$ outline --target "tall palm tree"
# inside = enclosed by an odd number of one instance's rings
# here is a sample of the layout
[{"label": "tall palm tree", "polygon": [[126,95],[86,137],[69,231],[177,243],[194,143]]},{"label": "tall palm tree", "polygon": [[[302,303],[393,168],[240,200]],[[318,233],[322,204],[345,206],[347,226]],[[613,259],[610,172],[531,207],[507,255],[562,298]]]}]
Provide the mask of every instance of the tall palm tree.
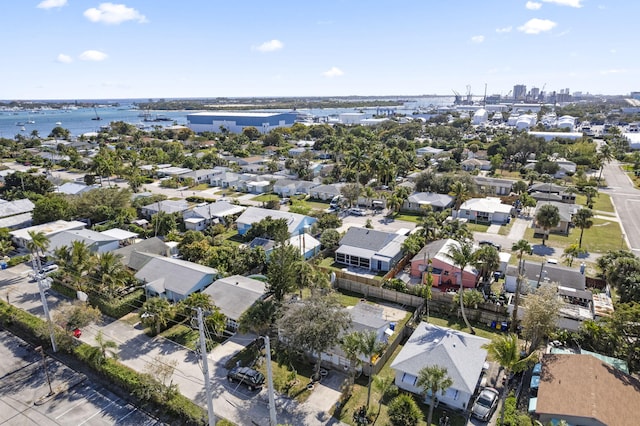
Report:
[{"label": "tall palm tree", "polygon": [[299,292],[299,296],[302,300],[303,294],[303,289],[312,287],[315,277],[315,270],[313,266],[307,261],[302,260],[297,263],[297,275],[298,273],[297,283]]},{"label": "tall palm tree", "polygon": [[518,262],[518,276],[516,282],[516,290],[514,304],[514,310],[513,308],[511,327],[512,331],[516,331],[518,323],[518,311],[522,281],[525,279],[524,272],[524,264],[525,266],[524,254],[532,254],[532,248],[527,240],[521,239],[512,245],[512,251],[517,252]]},{"label": "tall palm tree", "polygon": [[92,261],[92,254],[88,246],[82,241],[73,241],[69,250],[69,256],[67,261],[64,265],[64,268],[68,274],[71,281],[77,289],[81,289],[85,274],[90,270]]},{"label": "tall palm tree", "polygon": [[340,345],[345,354],[347,359],[349,362],[349,386],[352,387],[355,380],[355,374],[357,365],[360,361],[358,357],[360,355],[361,343],[362,340],[361,333],[356,331],[345,335]]},{"label": "tall palm tree", "polygon": [[423,368],[419,371],[417,381],[416,383],[417,387],[422,388],[425,394],[430,391],[431,395],[431,400],[429,404],[430,405],[426,424],[431,425],[434,407],[437,393],[446,391],[449,387],[453,385],[453,380],[448,375],[447,369],[439,366],[433,365],[435,366],[428,366]]},{"label": "tall palm tree", "polygon": [[366,406],[368,410],[370,404],[371,388],[373,372],[373,358],[381,353],[385,345],[377,339],[377,334],[373,331],[368,332],[361,332],[359,339],[360,341],[360,353],[367,359],[370,369],[368,383],[367,402]]},{"label": "tall palm tree", "polygon": [[130,274],[124,267],[120,259],[121,255],[117,255],[112,252],[106,252],[97,255],[91,274],[94,283],[100,291],[103,291],[112,296],[116,295],[119,289],[125,286]]},{"label": "tall palm tree", "polygon": [[470,198],[469,191],[465,183],[460,181],[456,181],[451,185],[451,189],[450,194],[455,198],[454,210],[458,211],[460,207],[464,202]]},{"label": "tall palm tree", "polygon": [[4,240],[0,239],[0,257],[2,257],[14,249],[13,245],[12,245],[10,240]]},{"label": "tall palm tree", "polygon": [[610,162],[615,158],[614,152],[612,148],[609,144],[606,143],[600,146],[600,150],[597,155],[598,159],[600,162],[600,168],[599,175],[597,181],[599,187],[600,183],[603,170],[604,166]]},{"label": "tall palm tree", "polygon": [[27,249],[31,252],[33,256],[35,261],[34,265],[38,271],[41,269],[41,261],[40,259],[45,253],[50,244],[50,241],[44,233],[40,231],[27,231],[30,239],[26,244]]},{"label": "tall palm tree", "polygon": [[591,186],[587,186],[582,189],[582,193],[586,196],[586,205],[589,209],[593,208],[593,198],[597,196],[599,191],[595,188]]},{"label": "tall palm tree", "polygon": [[472,244],[468,242],[464,242],[456,244],[450,244],[447,255],[460,270],[459,285],[460,286],[459,293],[460,308],[463,319],[471,334],[475,334],[475,331],[468,320],[466,314],[463,301],[463,292],[464,288],[463,283],[463,278],[464,268],[472,262],[474,254]]},{"label": "tall palm tree", "polygon": [[592,210],[588,208],[581,208],[573,217],[573,223],[581,230],[579,239],[578,248],[581,248],[582,246],[583,235],[584,229],[588,229],[593,226],[593,222],[592,218],[594,215]]},{"label": "tall palm tree", "polygon": [[559,211],[558,207],[550,204],[543,204],[540,208],[536,214],[535,218],[538,225],[543,228],[542,244],[544,247],[548,232],[550,229],[555,227],[559,224],[560,220]]},{"label": "tall palm tree", "polygon": [[537,355],[534,351],[525,358],[521,358],[520,349],[517,334],[509,334],[494,337],[491,342],[482,347],[488,351],[489,358],[498,363],[505,371],[506,382],[503,388],[501,398],[503,402],[501,413],[501,420],[500,424],[504,424],[504,412],[505,408],[504,401],[506,395],[508,395],[509,385],[509,378],[511,373],[523,371],[537,361]]},{"label": "tall palm tree", "polygon": [[491,274],[500,268],[500,259],[498,251],[496,248],[490,245],[484,245],[474,252],[472,263],[480,272],[481,279],[484,285],[489,285],[491,278]]}]

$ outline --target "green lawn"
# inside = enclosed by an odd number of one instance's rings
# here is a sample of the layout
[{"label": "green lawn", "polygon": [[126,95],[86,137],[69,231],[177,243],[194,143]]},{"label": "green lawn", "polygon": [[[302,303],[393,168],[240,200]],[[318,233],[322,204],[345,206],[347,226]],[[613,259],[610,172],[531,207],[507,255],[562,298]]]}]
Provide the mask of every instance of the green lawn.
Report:
[{"label": "green lawn", "polygon": [[422,222],[424,215],[419,214],[415,213],[400,213],[394,216],[394,220],[399,220],[416,223],[418,224]]},{"label": "green lawn", "polygon": [[[599,192],[597,196],[593,199],[594,203],[593,210],[611,213],[614,213],[614,208],[609,195],[605,193]],[[576,194],[576,204],[585,206],[586,202],[586,196],[581,194]]]},{"label": "green lawn", "polygon": [[178,324],[160,333],[160,335],[192,350],[195,350],[197,346],[199,338],[199,332],[193,329],[182,324]]},{"label": "green lawn", "polygon": [[252,198],[252,200],[266,203],[273,200],[279,200],[280,198],[278,195],[274,194],[262,194]]},{"label": "green lawn", "polygon": [[483,224],[471,223],[469,222],[466,224],[468,229],[472,232],[487,232],[489,225]]},{"label": "green lawn", "polygon": [[[616,250],[627,247],[622,237],[622,232],[618,222],[595,218],[592,227],[584,230],[583,241],[583,246],[589,253],[605,253],[609,250]],[[555,255],[559,259],[563,253],[564,249],[570,245],[579,241],[580,232],[580,228],[572,228],[568,236],[550,233],[548,241],[546,241],[546,245],[558,249]],[[525,232],[524,239],[528,240],[534,245],[541,244],[541,238],[533,238],[534,228],[528,228]]]},{"label": "green lawn", "polygon": [[203,184],[199,184],[190,188],[189,189],[189,190],[196,191],[201,191],[210,188],[210,185],[206,183],[201,183]]},{"label": "green lawn", "polygon": [[501,226],[498,232],[499,235],[506,236],[508,235],[512,227],[515,222],[515,220],[512,220],[506,225]]}]

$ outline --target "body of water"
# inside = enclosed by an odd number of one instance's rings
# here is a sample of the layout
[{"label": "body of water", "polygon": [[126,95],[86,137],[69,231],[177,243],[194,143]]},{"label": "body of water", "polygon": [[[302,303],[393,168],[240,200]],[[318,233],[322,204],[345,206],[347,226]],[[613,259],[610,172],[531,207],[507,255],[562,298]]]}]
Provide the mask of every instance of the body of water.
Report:
[{"label": "body of water", "polygon": [[[26,111],[0,111],[0,137],[7,138],[13,138],[19,134],[29,138],[33,131],[37,131],[40,137],[47,137],[54,127],[59,126],[69,130],[72,136],[77,137],[85,133],[98,132],[102,126],[107,126],[114,121],[123,121],[145,129],[151,129],[154,125],[169,126],[175,123],[182,125],[187,125],[187,114],[197,111],[144,111],[132,108],[132,106],[84,108]],[[451,105],[454,97],[426,97],[424,98],[415,98],[408,102],[394,107],[381,106],[378,110],[376,107],[352,108],[302,109],[298,112],[320,117],[334,116],[341,113],[363,111],[369,118],[378,113],[383,113],[391,111],[402,114],[410,115],[417,110],[423,110],[435,106]],[[161,121],[144,121],[149,120],[164,119]]]}]

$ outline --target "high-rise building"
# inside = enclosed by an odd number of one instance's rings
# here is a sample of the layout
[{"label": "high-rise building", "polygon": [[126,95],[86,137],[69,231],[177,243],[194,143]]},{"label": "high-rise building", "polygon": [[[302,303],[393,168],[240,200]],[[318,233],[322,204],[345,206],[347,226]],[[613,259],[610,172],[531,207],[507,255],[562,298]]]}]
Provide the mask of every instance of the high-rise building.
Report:
[{"label": "high-rise building", "polygon": [[526,85],[514,85],[513,92],[513,96],[514,100],[525,100],[527,91],[526,89]]}]

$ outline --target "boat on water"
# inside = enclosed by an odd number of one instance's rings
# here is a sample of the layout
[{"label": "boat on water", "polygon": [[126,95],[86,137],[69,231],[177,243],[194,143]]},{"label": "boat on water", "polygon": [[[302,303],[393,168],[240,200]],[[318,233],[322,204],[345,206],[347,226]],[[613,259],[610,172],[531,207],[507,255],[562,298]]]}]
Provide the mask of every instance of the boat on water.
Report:
[{"label": "boat on water", "polygon": [[98,114],[96,109],[94,106],[95,117],[93,117],[90,119],[98,121],[102,119],[101,118]]},{"label": "boat on water", "polygon": [[24,122],[16,122],[16,126],[23,126],[27,123]]},{"label": "boat on water", "polygon": [[26,131],[26,129],[23,125],[20,130],[22,131]]},{"label": "boat on water", "polygon": [[63,124],[59,121],[55,123],[56,126],[60,126]]}]

